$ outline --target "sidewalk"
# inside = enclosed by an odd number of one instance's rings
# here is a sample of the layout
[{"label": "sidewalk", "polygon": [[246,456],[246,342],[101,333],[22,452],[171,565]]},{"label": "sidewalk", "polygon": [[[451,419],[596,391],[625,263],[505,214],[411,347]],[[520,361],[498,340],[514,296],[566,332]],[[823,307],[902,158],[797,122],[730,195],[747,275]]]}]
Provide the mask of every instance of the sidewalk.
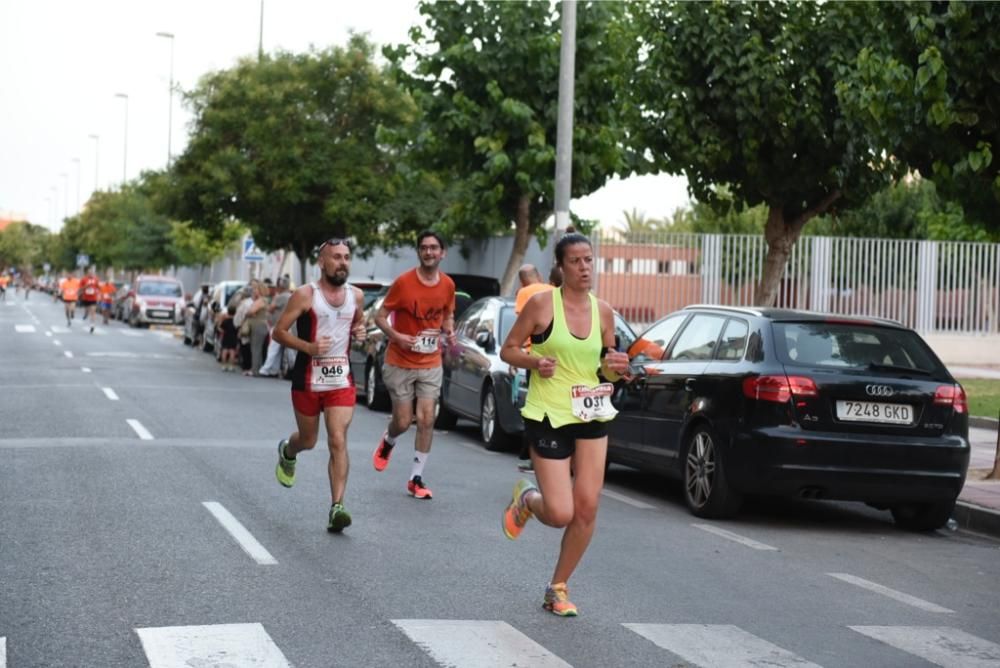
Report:
[{"label": "sidewalk", "polygon": [[961,528],[967,529],[1000,537],[1000,479],[983,479],[992,470],[997,447],[997,428],[969,427],[969,439],[972,447],[968,475],[963,489],[959,496],[954,514],[954,518]]}]

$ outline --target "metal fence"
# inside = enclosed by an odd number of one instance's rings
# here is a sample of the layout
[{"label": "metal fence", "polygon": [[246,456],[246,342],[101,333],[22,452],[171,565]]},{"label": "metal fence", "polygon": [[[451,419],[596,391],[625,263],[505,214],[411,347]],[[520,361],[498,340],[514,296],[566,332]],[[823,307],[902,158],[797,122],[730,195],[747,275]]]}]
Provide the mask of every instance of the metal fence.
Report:
[{"label": "metal fence", "polygon": [[[896,320],[923,333],[997,334],[1000,309],[1000,244],[827,237],[803,237],[795,246],[781,278],[777,306],[851,315],[868,315]],[[596,293],[618,310],[633,325],[641,327],[688,304],[753,305],[768,247],[761,235],[704,235],[692,234],[620,235],[595,235]]]}]

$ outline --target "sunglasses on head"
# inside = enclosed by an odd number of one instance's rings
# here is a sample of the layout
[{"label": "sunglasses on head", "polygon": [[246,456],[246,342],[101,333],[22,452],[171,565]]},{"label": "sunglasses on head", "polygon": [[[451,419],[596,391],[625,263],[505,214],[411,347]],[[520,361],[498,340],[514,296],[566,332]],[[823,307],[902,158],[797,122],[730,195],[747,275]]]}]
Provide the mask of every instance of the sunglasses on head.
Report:
[{"label": "sunglasses on head", "polygon": [[352,242],[346,238],[339,238],[335,237],[327,240],[322,243],[319,247],[317,252],[321,252],[326,246],[330,246],[343,245],[347,246],[349,250],[353,248]]}]

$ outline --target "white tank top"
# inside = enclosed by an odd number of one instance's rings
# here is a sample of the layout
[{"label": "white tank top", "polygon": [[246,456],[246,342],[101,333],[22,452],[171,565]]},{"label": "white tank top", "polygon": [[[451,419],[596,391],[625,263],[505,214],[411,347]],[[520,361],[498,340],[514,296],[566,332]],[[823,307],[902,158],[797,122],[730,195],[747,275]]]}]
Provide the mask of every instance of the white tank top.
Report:
[{"label": "white tank top", "polygon": [[325,336],[330,338],[332,342],[325,355],[310,358],[306,373],[306,384],[311,391],[318,392],[347,388],[354,386],[350,376],[349,351],[351,335],[351,326],[355,315],[357,303],[350,283],[345,283],[345,298],[342,306],[334,307],[328,302],[317,282],[312,282],[313,292],[310,331],[304,332],[299,328],[299,336],[308,341],[316,341]]}]

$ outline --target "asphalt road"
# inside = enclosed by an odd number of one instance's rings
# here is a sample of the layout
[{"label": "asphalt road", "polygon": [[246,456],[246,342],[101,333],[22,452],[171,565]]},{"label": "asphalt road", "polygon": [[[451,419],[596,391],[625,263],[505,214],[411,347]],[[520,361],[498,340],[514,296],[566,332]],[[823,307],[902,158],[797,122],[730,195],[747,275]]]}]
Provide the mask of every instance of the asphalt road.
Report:
[{"label": "asphalt road", "polygon": [[425,475],[435,499],[418,502],[405,494],[413,432],[404,437],[387,472],[375,473],[369,459],[388,415],[357,408],[348,443],[353,465],[346,502],[355,522],[342,536],[325,532],[328,497],[325,450],[303,454],[295,488],[284,489],[274,481],[275,443],[293,428],[287,382],[221,373],[210,355],[185,347],[171,331],[101,327],[91,336],[79,318],[69,330],[52,298],[34,293],[26,304],[10,293],[0,308],[0,668],[56,667],[433,666],[810,666],[839,667],[1000,666],[1000,541],[960,531],[913,535],[895,529],[888,514],[846,503],[758,501],[734,522],[703,522],[686,513],[676,484],[622,468],[611,468],[593,544],[570,584],[581,617],[561,620],[540,609],[542,591],[553,566],[561,533],[532,522],[516,543],[503,538],[498,519],[518,475],[515,454],[489,454],[478,444],[472,424],[437,435]]}]

